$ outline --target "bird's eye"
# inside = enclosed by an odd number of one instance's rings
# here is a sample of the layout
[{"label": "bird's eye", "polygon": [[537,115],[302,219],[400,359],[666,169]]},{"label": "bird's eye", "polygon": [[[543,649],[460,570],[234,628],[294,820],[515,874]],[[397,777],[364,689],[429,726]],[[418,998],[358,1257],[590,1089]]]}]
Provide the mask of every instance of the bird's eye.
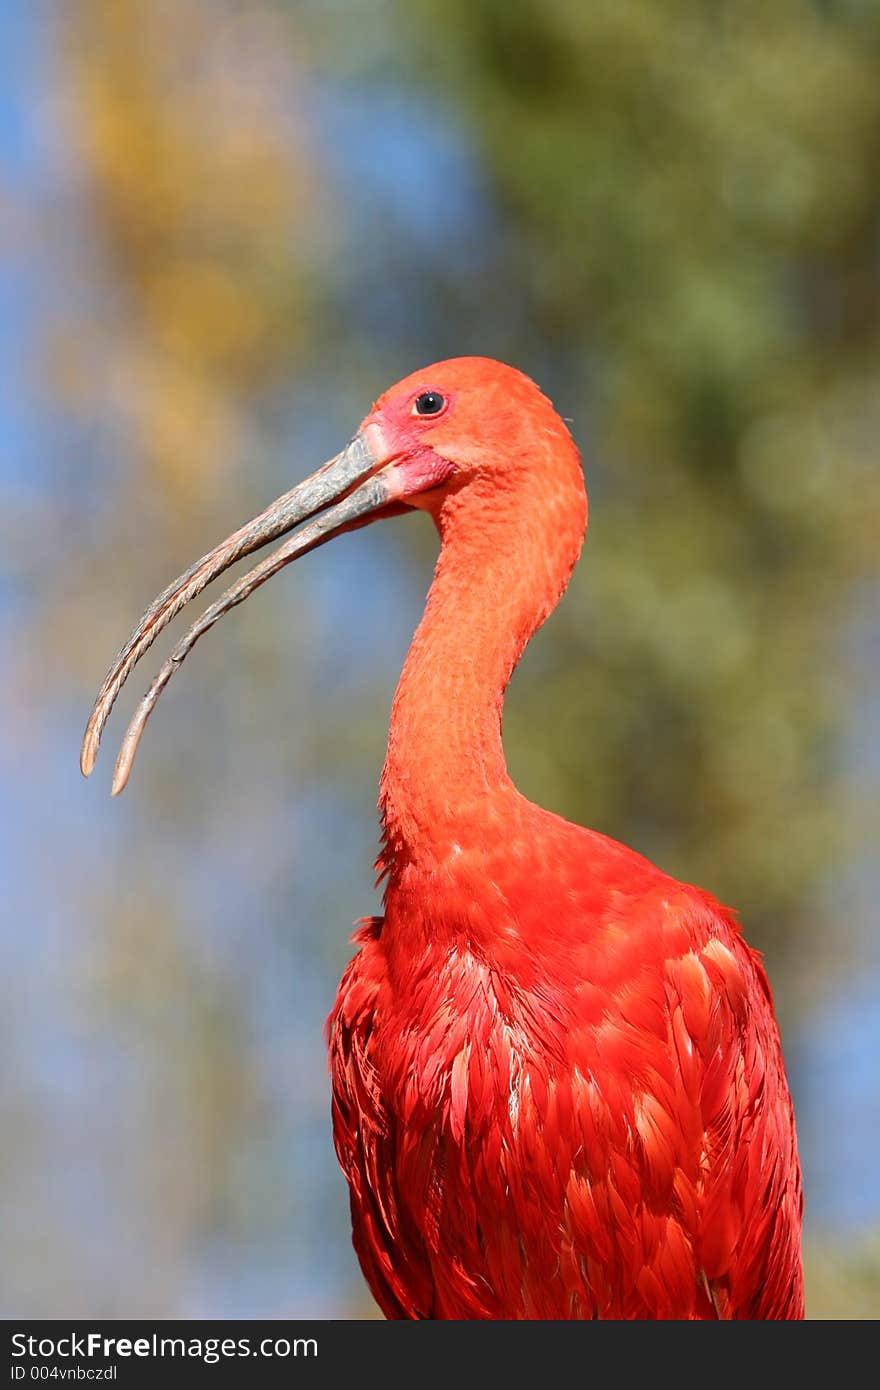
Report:
[{"label": "bird's eye", "polygon": [[436,415],[442,411],[446,403],[444,397],[436,391],[427,391],[420,394],[414,402],[414,410],[416,414],[424,416]]}]

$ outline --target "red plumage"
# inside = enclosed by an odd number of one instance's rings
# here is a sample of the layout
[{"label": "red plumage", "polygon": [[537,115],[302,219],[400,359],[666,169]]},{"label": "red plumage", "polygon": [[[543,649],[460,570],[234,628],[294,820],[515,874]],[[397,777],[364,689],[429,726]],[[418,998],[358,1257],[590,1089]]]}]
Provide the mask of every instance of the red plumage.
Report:
[{"label": "red plumage", "polygon": [[[582,537],[586,510],[574,448],[558,418],[534,387],[509,369],[467,361],[430,368],[389,393],[370,416],[390,441],[406,433],[413,392],[441,392],[469,422],[474,408],[490,421],[496,479],[478,498],[483,452],[462,490],[427,494],[444,543],[432,593],[396,696],[383,785],[385,915],[363,923],[329,1023],[335,1144],[350,1185],[355,1247],[373,1295],[391,1318],[802,1318],[801,1193],[793,1116],[767,978],[730,912],[700,890],[678,883],[629,849],[529,804],[509,783],[500,746],[500,699],[518,655],[565,585]],[[435,428],[432,448],[459,461],[466,451]]]},{"label": "red plumage", "polygon": [[[482,856],[451,883],[410,868],[402,874],[404,900],[430,894],[430,935],[390,886],[385,917],[364,923],[331,1020],[335,1140],[350,1185],[355,1246],[372,1291],[387,1316],[473,1318],[782,1318],[803,1316],[799,1250],[801,1204],[793,1121],[766,976],[729,914],[700,891],[679,885],[615,844],[535,811],[530,829],[544,852],[510,873],[500,853],[491,865]],[[502,960],[492,946],[499,926],[509,934]],[[510,904],[501,923],[496,909],[500,895]]]}]

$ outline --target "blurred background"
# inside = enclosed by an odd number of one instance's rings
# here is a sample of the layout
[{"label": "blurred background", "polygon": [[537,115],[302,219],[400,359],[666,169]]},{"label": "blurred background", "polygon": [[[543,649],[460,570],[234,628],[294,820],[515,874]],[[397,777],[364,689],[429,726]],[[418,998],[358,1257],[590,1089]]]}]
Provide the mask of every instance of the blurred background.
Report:
[{"label": "blurred background", "polygon": [[532,645],[509,691],[504,737],[513,776],[531,798],[624,841],[736,906],[772,977],[796,1103],[806,1189],[808,1314],[829,1319],[880,1316],[880,963],[875,925],[880,640],[876,628],[880,318],[880,6],[872,0],[699,3],[695,0],[375,0],[7,0],[0,10],[0,909],[1,1311],[6,1317],[375,1316],[350,1246],[347,1195],[331,1146],[323,1024],[348,955],[352,919],[374,911],[375,798],[392,691],[429,582],[437,542],[424,516],[353,535],[288,570],[200,647],[152,722],[129,792],[108,798],[115,744],[155,661],[121,700],[92,782],[77,771],[81,728],[109,660],[151,597],[183,567],[342,446],[381,389],[422,364],[465,352],[500,356],[533,375],[573,423],[591,492],[591,534],[565,604]]}]

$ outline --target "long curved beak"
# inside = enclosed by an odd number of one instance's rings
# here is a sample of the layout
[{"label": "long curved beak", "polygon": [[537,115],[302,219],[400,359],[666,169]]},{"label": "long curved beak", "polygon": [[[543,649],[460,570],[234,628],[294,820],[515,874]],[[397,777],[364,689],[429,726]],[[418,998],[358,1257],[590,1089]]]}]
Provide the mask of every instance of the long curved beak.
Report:
[{"label": "long curved beak", "polygon": [[80,759],[82,774],[90,776],[96,760],[102,733],[119,691],[139,660],[179,611],[235,562],[304,523],[309,523],[232,585],[189,629],[172,651],[132,718],[117,758],[112,789],[115,796],[126,786],[146,722],[165,686],[199,638],[224,615],[291,561],[342,533],[375,518],[377,514],[390,515],[409,509],[390,493],[388,478],[376,471],[392,460],[377,457],[367,438],[368,431],[356,435],[347,448],[192,565],[153,601],[116,657],[103,682],[85,730]]}]

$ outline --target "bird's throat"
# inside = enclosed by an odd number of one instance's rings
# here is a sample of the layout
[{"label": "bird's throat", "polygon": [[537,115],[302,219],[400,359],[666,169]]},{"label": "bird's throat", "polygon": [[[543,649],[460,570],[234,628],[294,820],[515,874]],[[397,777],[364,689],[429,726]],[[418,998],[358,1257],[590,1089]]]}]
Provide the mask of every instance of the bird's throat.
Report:
[{"label": "bird's throat", "polygon": [[476,521],[452,511],[436,519],[443,543],[423,619],[415,635],[393,702],[387,754],[381,780],[380,801],[388,861],[442,860],[460,849],[470,826],[479,823],[488,799],[502,802],[517,795],[507,773],[501,730],[504,693],[528,639],[557,604],[579,551],[583,530],[567,544],[543,544],[522,520],[518,526],[511,517],[485,516]]}]

